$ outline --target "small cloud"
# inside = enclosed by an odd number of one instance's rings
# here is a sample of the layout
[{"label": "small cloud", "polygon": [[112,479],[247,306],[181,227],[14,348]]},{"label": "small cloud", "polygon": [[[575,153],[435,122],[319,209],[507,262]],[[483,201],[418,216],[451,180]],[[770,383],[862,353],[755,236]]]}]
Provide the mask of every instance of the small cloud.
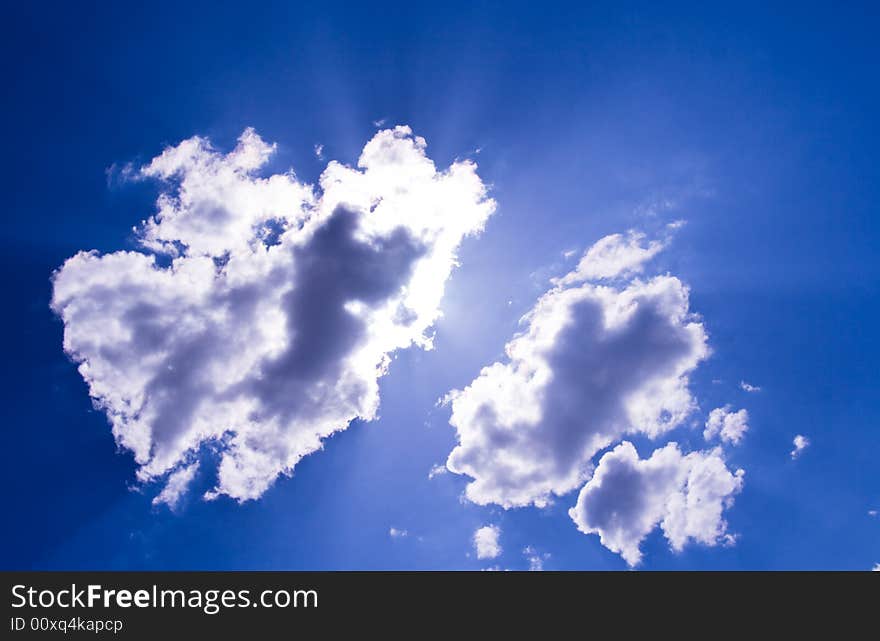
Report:
[{"label": "small cloud", "polygon": [[404,529],[399,529],[392,526],[389,530],[389,536],[392,538],[403,538],[408,536],[408,531]]},{"label": "small cloud", "polygon": [[745,381],[740,381],[740,388],[747,392],[752,393],[761,392],[761,387],[753,385]]},{"label": "small cloud", "polygon": [[324,150],[324,145],[322,144],[317,144],[315,145],[314,146],[314,151],[315,155],[318,159],[323,160],[324,158],[323,152]]},{"label": "small cloud", "polygon": [[735,538],[728,537],[728,524],[723,515],[724,510],[732,507],[735,495],[741,491],[745,472],[741,469],[731,471],[722,457],[721,449],[683,453],[674,441],[653,452],[649,458],[641,459],[632,443],[625,441],[601,457],[592,477],[580,491],[576,505],[568,511],[581,533],[599,535],[601,544],[613,552],[620,554],[630,567],[638,565],[643,557],[639,545],[658,525],[674,551],[681,551],[690,540],[711,546],[718,544],[728,546],[735,542]]},{"label": "small cloud", "polygon": [[703,434],[707,441],[719,435],[722,441],[736,444],[740,442],[749,428],[748,422],[749,418],[747,410],[743,409],[733,413],[729,405],[724,407],[713,409],[710,413]]},{"label": "small cloud", "polygon": [[567,260],[571,258],[577,254],[577,250],[575,249],[570,249],[563,252],[563,257]]},{"label": "small cloud", "polygon": [[376,120],[372,123],[376,128],[380,128],[384,126],[386,122],[386,118],[381,119]]},{"label": "small cloud", "polygon": [[872,571],[879,572],[880,572],[880,563],[875,563],[875,564],[872,569]]},{"label": "small cloud", "polygon": [[169,475],[165,486],[161,492],[152,501],[152,505],[157,506],[161,504],[167,505],[170,509],[174,510],[193,479],[199,468],[199,462],[194,463],[180,468]]},{"label": "small cloud", "polygon": [[791,459],[797,459],[802,453],[811,443],[808,437],[804,435],[799,434],[794,437],[793,441],[794,449],[790,453]]},{"label": "small cloud", "polygon": [[448,405],[454,401],[456,396],[455,391],[451,391],[436,400],[434,407],[439,408],[447,407]]},{"label": "small cloud", "polygon": [[878,515],[878,510],[874,509],[870,509],[872,510],[868,510],[867,514],[872,517],[877,517]]},{"label": "small cloud", "polygon": [[529,564],[529,571],[544,571],[544,561],[550,558],[551,554],[547,553],[540,554],[533,546],[526,546],[523,550],[523,554]]},{"label": "small cloud", "polygon": [[428,476],[429,481],[437,476],[443,475],[448,473],[448,469],[446,468],[445,464],[439,463],[433,466],[429,471]]},{"label": "small cloud", "polygon": [[486,559],[498,557],[502,553],[502,548],[499,543],[499,539],[501,532],[500,527],[493,525],[489,525],[478,528],[474,533],[473,538],[473,543],[478,559]]}]

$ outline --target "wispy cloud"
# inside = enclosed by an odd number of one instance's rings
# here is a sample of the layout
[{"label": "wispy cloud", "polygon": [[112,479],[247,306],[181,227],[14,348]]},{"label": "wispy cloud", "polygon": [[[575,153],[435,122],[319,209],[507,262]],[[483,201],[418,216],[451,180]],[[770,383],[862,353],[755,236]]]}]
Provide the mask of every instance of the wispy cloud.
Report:
[{"label": "wispy cloud", "polygon": [[523,555],[528,563],[528,567],[529,571],[544,571],[544,562],[552,556],[548,553],[539,553],[534,546],[526,546],[523,550]]},{"label": "wispy cloud", "polygon": [[184,465],[168,476],[165,486],[160,493],[153,499],[152,504],[155,505],[165,504],[172,509],[176,508],[180,500],[186,491],[198,471],[200,466],[198,462],[188,465]]},{"label": "wispy cloud", "polygon": [[438,476],[443,475],[449,473],[445,465],[446,464],[438,463],[431,467],[428,473],[428,479],[430,480]]}]

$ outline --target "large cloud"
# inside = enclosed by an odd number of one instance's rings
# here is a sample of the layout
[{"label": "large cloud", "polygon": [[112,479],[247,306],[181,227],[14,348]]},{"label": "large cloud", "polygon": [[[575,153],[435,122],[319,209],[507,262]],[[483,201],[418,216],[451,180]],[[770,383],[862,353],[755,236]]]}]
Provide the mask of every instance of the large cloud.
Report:
[{"label": "large cloud", "polygon": [[258,176],[274,149],[249,128],[231,153],[221,154],[206,139],[195,137],[169,148],[138,172],[140,177],[164,181],[157,214],[136,228],[143,251],[80,252],[56,272],[52,305],[65,323],[64,348],[76,361],[97,405],[107,412],[117,442],[134,453],[142,482],[170,475],[171,485],[158,501],[174,504],[193,473],[192,460],[206,442],[220,450],[216,487],[208,496],[226,494],[242,501],[260,496],[280,473],[289,473],[302,457],[320,448],[323,437],[346,428],[353,419],[374,419],[379,402],[378,383],[394,351],[413,345],[430,348],[429,328],[439,315],[439,304],[463,237],[479,232],[495,208],[472,162],[461,161],[440,172],[425,154],[425,142],[404,126],[378,132],[366,145],[355,168],[331,161],[321,176],[319,189],[298,181],[292,173]]},{"label": "large cloud", "polygon": [[680,551],[688,541],[693,540],[709,545],[732,540],[722,515],[742,486],[744,471],[738,469],[734,474],[728,470],[719,450],[682,454],[675,442],[653,452],[650,458],[642,460],[632,444],[626,441],[601,457],[593,476],[580,492],[576,506],[569,511],[570,515],[582,532],[598,534],[603,545],[622,556],[632,566],[641,560],[640,542],[659,524],[674,551]]},{"label": "large cloud", "polygon": [[[593,474],[592,458],[630,433],[657,439],[683,423],[698,406],[689,389],[689,375],[709,353],[706,333],[700,319],[689,311],[689,290],[679,279],[668,274],[642,278],[646,266],[667,244],[674,224],[667,228],[664,239],[649,241],[640,233],[607,235],[587,251],[574,270],[558,279],[523,319],[526,328],[506,344],[507,359],[484,368],[465,389],[451,392],[446,399],[452,406],[450,422],[457,430],[458,443],[447,459],[448,470],[470,477],[465,498],[479,504],[497,504],[507,508],[530,505],[545,506],[554,498],[583,487],[571,516],[582,532],[600,534],[602,543],[634,565],[640,559],[639,542],[659,524],[675,550],[694,540],[710,545],[729,538],[722,512],[742,485],[742,471],[732,474],[725,465],[721,449],[684,454],[672,443],[642,462],[628,441],[604,456]],[[739,442],[747,428],[745,409],[735,414],[719,409],[710,417],[705,438],[719,434],[725,442]]]},{"label": "large cloud", "polygon": [[589,250],[574,271],[559,279],[524,318],[527,328],[506,345],[507,360],[487,366],[470,385],[447,396],[452,406],[451,424],[457,429],[459,443],[447,459],[449,470],[472,477],[465,495],[478,504],[496,503],[506,507],[546,504],[552,498],[580,487],[590,475],[590,458],[628,433],[642,433],[655,438],[679,425],[696,407],[688,386],[688,374],[709,354],[704,326],[689,311],[687,286],[673,276],[626,280],[623,276],[635,273],[657,252],[658,242],[641,247],[642,235],[609,236]]}]

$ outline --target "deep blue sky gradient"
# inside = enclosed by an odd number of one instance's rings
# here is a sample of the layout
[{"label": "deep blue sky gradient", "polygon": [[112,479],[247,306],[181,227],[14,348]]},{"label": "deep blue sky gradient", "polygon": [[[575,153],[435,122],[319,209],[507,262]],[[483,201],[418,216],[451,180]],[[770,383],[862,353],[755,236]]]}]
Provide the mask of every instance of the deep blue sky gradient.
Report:
[{"label": "deep blue sky gradient", "polygon": [[[583,248],[608,233],[684,217],[688,222],[660,263],[692,286],[692,308],[704,317],[715,353],[693,379],[704,412],[726,402],[749,409],[753,429],[730,460],[746,469],[746,486],[727,518],[740,539],[734,548],[691,547],[675,555],[656,531],[644,544],[646,569],[782,568],[867,569],[880,560],[880,520],[866,513],[880,508],[878,376],[880,352],[880,221],[878,11],[876,5],[739,3],[724,9],[672,3],[412,3],[184,3],[25,3],[4,9],[2,47],[4,132],[2,269],[4,290],[1,481],[5,517],[0,534],[0,567],[28,569],[475,569],[489,565],[468,556],[473,529],[488,522],[502,525],[502,567],[525,569],[524,545],[550,554],[547,569],[624,569],[624,561],[577,531],[566,514],[574,495],[545,510],[504,511],[459,503],[465,480],[448,475],[427,481],[428,468],[444,460],[454,442],[447,410],[433,405],[447,390],[467,384],[503,347],[550,277],[567,270],[562,251]],[[444,166],[457,157],[474,156],[500,207],[481,238],[467,241],[446,294],[434,352],[401,352],[382,384],[381,419],[337,434],[255,503],[188,499],[177,515],[149,505],[154,492],[132,491],[135,467],[130,455],[116,451],[105,416],[91,408],[85,385],[61,349],[61,323],[49,312],[50,272],[79,249],[110,251],[133,247],[131,227],[154,210],[156,184],[121,184],[107,168],[148,160],[166,145],[198,133],[227,149],[246,125],[280,146],[271,169],[294,168],[301,178],[315,181],[322,168],[312,149],[320,142],[327,157],[353,163],[378,121],[409,125],[428,140],[428,155]],[[794,433],[809,434],[813,444],[797,462],[788,456]],[[682,427],[672,438],[699,448],[701,431]],[[676,205],[652,218],[645,209],[667,200]],[[763,387],[758,395],[738,389],[741,378]],[[407,538],[390,539],[390,526],[408,530]],[[635,441],[644,457],[651,444]]]}]

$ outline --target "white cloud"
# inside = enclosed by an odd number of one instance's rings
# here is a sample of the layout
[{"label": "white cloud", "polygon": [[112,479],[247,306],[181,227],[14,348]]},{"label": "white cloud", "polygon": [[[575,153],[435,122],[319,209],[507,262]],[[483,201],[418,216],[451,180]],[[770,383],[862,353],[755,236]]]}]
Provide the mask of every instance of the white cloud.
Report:
[{"label": "white cloud", "polygon": [[593,476],[580,492],[576,506],[568,512],[581,531],[587,534],[599,534],[602,545],[622,556],[631,567],[641,561],[640,543],[659,524],[674,551],[680,551],[688,541],[693,540],[708,545],[728,542],[732,539],[722,515],[742,486],[744,471],[730,473],[719,450],[682,454],[675,442],[655,451],[649,459],[640,459],[634,445],[625,441],[601,458]]},{"label": "white cloud", "polygon": [[710,413],[703,434],[707,441],[717,436],[723,441],[735,444],[740,442],[749,428],[749,416],[747,410],[743,409],[733,413],[729,405],[724,407],[713,409]]},{"label": "white cloud", "polygon": [[880,572],[880,563],[877,563],[873,566],[872,571]]},{"label": "white cloud", "polygon": [[799,434],[794,437],[793,441],[794,449],[790,453],[791,458],[794,459],[798,458],[806,448],[810,445],[809,437]]},{"label": "white cloud", "polygon": [[200,466],[199,462],[197,461],[189,465],[184,465],[169,475],[163,490],[153,499],[152,504],[155,505],[166,504],[169,508],[174,509],[177,505],[185,492],[192,481]]},{"label": "white cloud", "polygon": [[399,529],[392,526],[389,530],[389,536],[392,538],[402,538],[408,536],[408,531],[404,529]]},{"label": "white cloud", "polygon": [[523,554],[529,565],[529,571],[544,571],[544,561],[550,558],[550,553],[545,553],[541,554],[532,546],[526,546],[523,550]]},{"label": "white cloud", "polygon": [[669,240],[655,240],[645,243],[645,233],[630,231],[626,234],[612,234],[601,239],[588,249],[574,270],[557,281],[561,285],[582,282],[586,280],[596,280],[626,277],[642,272],[645,264],[664,249]]},{"label": "white cloud", "polygon": [[745,391],[751,393],[756,393],[761,391],[761,387],[753,385],[745,381],[740,381],[740,387]]},{"label": "white cloud", "polygon": [[472,162],[462,160],[439,172],[425,152],[426,142],[404,127],[379,131],[365,146],[355,169],[332,160],[321,175],[319,189],[298,181],[293,174],[257,175],[275,149],[248,128],[231,153],[221,154],[205,138],[195,137],[167,149],[140,170],[139,176],[163,181],[157,213],[136,228],[142,251],[82,252],[69,259],[55,274],[52,307],[64,321],[64,349],[75,360],[97,406],[106,411],[118,444],[134,453],[140,481],[159,479],[193,457],[203,443],[213,442],[221,453],[216,486],[206,497],[225,494],[241,501],[259,497],[280,474],[289,474],[301,458],[321,448],[324,437],[345,429],[353,419],[373,420],[379,404],[378,382],[396,349],[431,346],[430,331],[462,238],[478,233],[495,208]]},{"label": "white cloud", "polygon": [[324,145],[322,144],[315,144],[314,147],[314,153],[316,157],[320,160],[324,160]]},{"label": "white cloud", "polygon": [[[682,425],[698,406],[689,389],[689,375],[709,354],[706,333],[700,318],[690,312],[688,288],[673,275],[642,277],[647,264],[669,241],[647,241],[642,233],[607,236],[587,250],[576,269],[555,281],[523,320],[524,329],[506,344],[507,359],[484,368],[465,389],[451,392],[445,400],[453,406],[450,422],[457,430],[458,443],[447,460],[448,470],[471,477],[464,496],[477,504],[495,503],[507,508],[530,505],[545,506],[555,497],[582,488],[570,515],[582,532],[598,534],[606,547],[620,553],[633,566],[641,559],[639,544],[658,525],[675,551],[694,541],[709,545],[734,542],[722,515],[743,483],[743,470],[728,471],[721,449],[684,453],[672,442],[644,461],[626,440],[601,458],[594,472],[592,457],[632,433],[655,439]],[[707,430],[730,442],[738,441],[747,428],[748,413],[718,409]]]},{"label": "white cloud", "polygon": [[443,475],[449,473],[445,465],[446,464],[435,464],[429,471],[428,475],[428,479],[430,480],[438,476]]},{"label": "white cloud", "polygon": [[[506,345],[507,360],[487,366],[465,389],[451,392],[446,398],[452,407],[450,422],[457,430],[458,443],[446,462],[450,471],[471,477],[465,497],[478,504],[496,503],[505,507],[548,504],[553,495],[562,495],[581,486],[589,478],[591,457],[630,432],[657,437],[680,425],[697,406],[688,388],[688,374],[709,354],[706,333],[699,319],[689,312],[688,288],[672,275],[610,283],[605,279],[643,271],[643,263],[658,252],[663,243],[645,242],[641,233],[605,237],[586,252],[578,267],[543,295],[523,319],[526,328]],[[602,282],[584,282],[587,273]]]},{"label": "white cloud", "polygon": [[493,525],[489,525],[478,528],[474,533],[473,538],[474,546],[478,559],[488,559],[497,557],[501,554],[502,549],[499,543],[499,539],[501,532],[500,527]]},{"label": "white cloud", "polygon": [[867,513],[869,516],[874,517],[878,516],[878,510],[874,509],[870,509]]}]

